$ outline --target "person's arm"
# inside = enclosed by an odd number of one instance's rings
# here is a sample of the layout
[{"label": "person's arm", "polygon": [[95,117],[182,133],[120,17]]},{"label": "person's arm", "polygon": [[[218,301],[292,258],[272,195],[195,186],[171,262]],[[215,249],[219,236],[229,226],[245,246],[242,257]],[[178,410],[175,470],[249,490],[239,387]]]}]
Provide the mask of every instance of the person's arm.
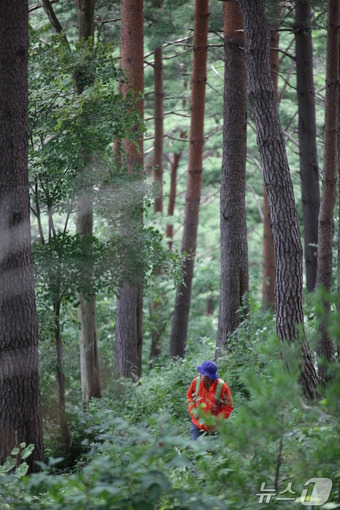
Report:
[{"label": "person's arm", "polygon": [[224,414],[224,417],[227,419],[231,413],[234,408],[232,396],[231,392],[227,384],[225,382],[222,389],[221,399],[223,406],[221,411],[218,415]]},{"label": "person's arm", "polygon": [[194,378],[187,392],[188,403],[189,405],[188,406],[189,414],[190,414],[192,418],[193,416],[192,412],[194,408],[195,410],[195,401],[193,395],[195,393],[196,387],[196,379]]}]

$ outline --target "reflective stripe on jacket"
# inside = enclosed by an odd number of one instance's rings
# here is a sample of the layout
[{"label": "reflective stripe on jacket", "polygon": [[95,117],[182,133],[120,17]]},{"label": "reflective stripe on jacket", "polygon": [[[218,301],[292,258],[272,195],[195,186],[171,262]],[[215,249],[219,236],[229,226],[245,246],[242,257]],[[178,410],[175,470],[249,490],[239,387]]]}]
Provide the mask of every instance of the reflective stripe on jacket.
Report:
[{"label": "reflective stripe on jacket", "polygon": [[200,429],[205,431],[209,431],[210,427],[206,425],[199,423],[199,419],[202,422],[202,418],[197,419],[192,413],[196,406],[195,399],[195,395],[197,398],[197,407],[201,406],[202,411],[208,414],[214,414],[217,416],[223,415],[227,419],[234,408],[232,397],[228,384],[224,382],[221,393],[221,400],[214,413],[217,401],[215,397],[218,380],[214,381],[209,390],[207,390],[202,380],[200,382],[198,394],[196,396],[196,378],[194,378],[187,392],[187,396],[189,403],[189,412],[192,418],[193,423]]}]

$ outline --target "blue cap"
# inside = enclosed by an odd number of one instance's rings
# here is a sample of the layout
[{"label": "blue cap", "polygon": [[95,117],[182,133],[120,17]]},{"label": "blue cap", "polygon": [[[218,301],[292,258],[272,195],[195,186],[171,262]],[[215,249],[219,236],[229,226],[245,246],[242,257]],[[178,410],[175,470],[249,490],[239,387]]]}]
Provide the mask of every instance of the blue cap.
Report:
[{"label": "blue cap", "polygon": [[217,372],[217,366],[214,362],[209,360],[205,360],[201,365],[196,367],[199,373],[208,377],[212,380],[214,381],[218,379],[219,377],[218,373]]}]

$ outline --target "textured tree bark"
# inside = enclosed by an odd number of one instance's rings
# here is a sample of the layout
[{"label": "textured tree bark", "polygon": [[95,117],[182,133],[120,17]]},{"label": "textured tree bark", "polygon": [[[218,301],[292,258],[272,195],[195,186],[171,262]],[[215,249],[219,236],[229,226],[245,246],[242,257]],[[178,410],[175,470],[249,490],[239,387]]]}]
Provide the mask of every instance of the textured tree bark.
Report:
[{"label": "textured tree bark", "polygon": [[[334,223],[333,216],[336,194],[337,166],[337,138],[338,104],[339,58],[339,37],[340,5],[337,0],[329,0],[328,7],[327,48],[326,73],[326,83],[324,145],[323,176],[322,181],[322,191],[319,217],[317,263],[317,286],[321,286],[329,292],[331,288],[332,266],[332,252]],[[334,356],[334,344],[327,331],[327,324],[330,311],[330,302],[325,298],[324,303],[324,317],[321,317],[321,323],[317,345],[317,353],[320,359],[318,368],[321,381],[326,382],[327,378],[327,367],[323,362],[322,358],[328,363]]]},{"label": "textured tree bark", "polygon": [[221,276],[219,310],[218,331],[216,346],[217,355],[228,346],[228,336],[239,325],[241,317],[238,311],[244,304],[243,299],[245,294],[248,290],[248,253],[245,198],[246,174],[246,142],[247,120],[247,83],[245,62],[243,49],[244,45],[243,20],[239,3],[233,0],[224,0],[225,70],[224,93],[224,110],[223,151],[220,202],[221,258]]},{"label": "textured tree bark", "polygon": [[170,353],[171,357],[184,356],[189,317],[192,283],[194,267],[194,257],[196,249],[199,212],[202,172],[202,164],[204,137],[204,116],[206,73],[209,6],[208,0],[195,0],[194,23],[194,31],[192,81],[191,114],[189,154],[185,211],[184,216],[184,227],[181,252],[187,254],[182,265],[183,283],[177,287],[170,342]]},{"label": "textured tree bark", "polygon": [[[273,309],[275,308],[274,301],[275,279],[275,254],[273,237],[267,197],[265,186],[264,185],[263,194],[263,275],[262,298],[263,304]],[[276,97],[278,101],[278,83],[279,61],[278,46],[279,48],[279,35],[277,22],[279,7],[275,6],[272,13],[273,23],[271,23],[270,40],[270,61],[271,73]]]},{"label": "textured tree bark", "polygon": [[[303,327],[302,290],[302,249],[292,183],[287,158],[283,134],[280,124],[269,60],[269,27],[265,7],[265,0],[240,0],[244,19],[245,35],[245,54],[247,70],[248,91],[257,132],[257,139],[262,161],[264,178],[272,224],[272,229],[275,247],[276,265],[275,305],[276,315],[276,329],[279,340],[294,341],[298,339],[297,326]],[[303,353],[303,364],[300,376],[300,382],[306,397],[311,399],[314,394],[317,379],[310,351],[304,340]]]},{"label": "textured tree bark", "polygon": [[0,465],[10,454],[11,450],[22,442],[35,445],[34,453],[27,459],[31,472],[40,470],[35,461],[44,461],[42,421],[40,398],[38,367],[38,339],[31,246],[28,170],[28,81],[27,77],[28,53],[28,2],[24,0],[13,0],[9,2],[0,2],[0,148],[1,169],[0,174],[0,367]]},{"label": "textured tree bark", "polygon": [[296,3],[294,32],[295,32],[297,88],[299,119],[298,129],[299,133],[300,157],[300,168],[304,233],[304,243],[306,274],[306,282],[307,290],[311,291],[315,288],[316,280],[318,232],[318,218],[320,202],[319,175],[317,155],[316,138],[315,97],[313,75],[313,55],[311,25],[311,9],[310,0],[298,0]]},{"label": "textured tree bark", "polygon": [[[339,206],[338,227],[338,244],[337,249],[338,247],[337,260],[337,269],[338,273],[337,277],[338,287],[338,293],[340,293],[340,78],[338,84],[338,117],[337,126],[338,130],[337,134],[338,146],[338,195]],[[338,338],[337,343],[337,357],[338,363],[340,360],[340,338]],[[339,75],[340,73],[340,36],[339,38]],[[338,314],[340,314],[340,303],[337,307]]]},{"label": "textured tree bark", "polygon": [[116,333],[114,349],[114,367],[115,373],[125,377],[129,377],[137,381],[141,374],[141,365],[142,343],[140,340],[141,336],[139,330],[141,322],[139,315],[139,300],[140,298],[138,286],[134,285],[125,284],[121,291],[121,295],[117,305],[117,314]]},{"label": "textured tree bark", "polygon": [[[142,328],[142,313],[143,295],[142,282],[132,285],[126,283],[121,287],[117,307],[114,352],[114,370],[117,375],[135,378],[140,376],[142,363],[142,345],[143,341]],[[134,91],[135,96],[144,94],[144,61],[143,46],[144,32],[143,28],[144,18],[143,0],[121,0],[121,65],[128,77],[128,82],[122,84],[121,89],[124,96],[130,91]],[[138,149],[133,141],[125,139],[123,143],[126,155],[129,175],[140,175],[142,180],[143,168],[143,139],[142,134],[138,142]],[[136,107],[143,118],[144,103],[141,98]],[[129,228],[123,229],[122,235],[128,235]]]},{"label": "textured tree bark", "polygon": [[[93,397],[101,397],[101,378],[98,347],[96,320],[96,298],[94,295],[90,297],[83,294],[79,294],[78,318],[80,326],[79,334],[82,395],[83,400],[87,402]],[[81,236],[85,236],[89,238],[93,237],[93,209],[91,183],[91,179],[85,174],[82,179],[84,185],[79,194],[77,200],[76,223],[77,233]],[[94,37],[94,12],[95,0],[77,0],[79,35],[79,39],[86,41]],[[76,82],[78,94],[81,94],[87,81],[86,73],[77,76]],[[89,159],[85,153],[82,155],[85,165],[84,173],[86,174],[91,172]],[[88,162],[88,168],[86,168],[86,162]]]}]

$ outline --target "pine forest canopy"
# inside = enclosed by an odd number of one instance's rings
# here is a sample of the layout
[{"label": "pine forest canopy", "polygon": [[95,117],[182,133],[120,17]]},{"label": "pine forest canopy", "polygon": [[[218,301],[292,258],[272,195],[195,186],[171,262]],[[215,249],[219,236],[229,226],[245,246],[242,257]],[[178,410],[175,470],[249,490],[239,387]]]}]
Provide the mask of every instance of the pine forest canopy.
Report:
[{"label": "pine forest canopy", "polygon": [[[308,464],[321,466],[309,475],[337,479],[332,438],[337,432],[336,402],[340,351],[338,278],[340,263],[338,184],[339,158],[339,43],[340,9],[338,0],[113,0],[26,0],[13,0],[12,7],[1,5],[2,35],[0,42],[0,153],[3,166],[0,178],[0,203],[4,211],[0,225],[0,496],[9,508],[33,506],[34,482],[22,480],[23,488],[15,495],[14,480],[42,468],[36,508],[89,508],[101,501],[102,508],[137,508],[146,501],[151,508],[200,508],[201,503],[216,508],[248,508],[246,496],[256,498],[255,482],[269,478],[277,493],[295,470],[305,477]],[[193,483],[201,502],[195,501],[188,481],[185,394],[195,368],[205,358],[215,359],[236,400],[235,411],[219,434],[226,448],[210,459],[209,437],[203,457],[193,448],[197,469]],[[65,473],[71,467],[75,469],[72,495]],[[200,486],[200,475],[211,482],[210,496]],[[89,490],[84,490],[81,472],[89,468]],[[244,470],[253,476],[252,483],[236,474]],[[12,374],[17,357],[23,377]],[[17,27],[13,20],[19,7],[23,17]],[[288,392],[281,407],[280,386]],[[224,469],[231,483],[222,488]],[[60,462],[61,479],[52,466]],[[113,474],[110,482],[104,482],[104,472]],[[306,429],[314,418],[317,430]],[[260,439],[256,419],[265,432]],[[262,459],[255,470],[252,458]],[[266,438],[271,450],[265,458]]]}]

